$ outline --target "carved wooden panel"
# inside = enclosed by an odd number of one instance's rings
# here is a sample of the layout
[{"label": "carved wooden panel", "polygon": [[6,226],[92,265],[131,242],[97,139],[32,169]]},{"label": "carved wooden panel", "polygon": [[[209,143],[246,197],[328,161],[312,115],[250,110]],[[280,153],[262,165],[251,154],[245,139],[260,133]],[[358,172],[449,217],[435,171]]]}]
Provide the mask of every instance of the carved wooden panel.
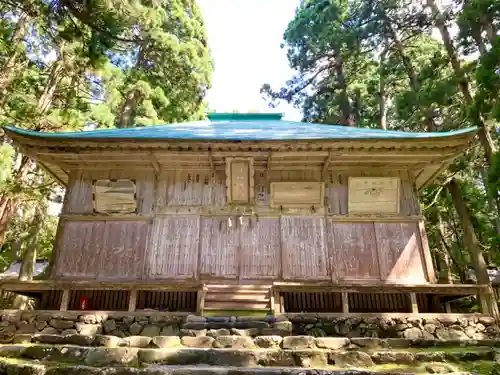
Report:
[{"label": "carved wooden panel", "polygon": [[328,267],[327,250],[324,233],[324,218],[319,218],[288,216],[281,216],[282,263],[283,278],[288,279],[315,280],[328,279]]},{"label": "carved wooden panel", "polygon": [[105,179],[102,179],[93,181],[94,189],[94,211],[100,213],[133,213],[137,212],[136,188],[135,181],[128,179],[119,179],[115,180]]},{"label": "carved wooden panel", "polygon": [[250,219],[246,219],[241,229],[241,264],[240,277],[250,279],[272,278],[277,279],[281,268],[280,233],[280,226],[278,218],[262,218],[258,221],[254,218]]},{"label": "carved wooden panel", "polygon": [[399,191],[400,179],[395,177],[349,177],[348,206],[349,213],[380,214],[378,213],[393,214],[399,214]]},{"label": "carved wooden panel", "polygon": [[288,206],[296,207],[313,206],[323,206],[324,186],[323,182],[271,182],[271,207]]},{"label": "carved wooden panel", "polygon": [[375,229],[377,240],[379,257],[381,269],[381,276],[383,280],[396,281],[403,283],[425,283],[426,281],[424,264],[422,258],[420,243],[418,239],[418,223],[375,223]]},{"label": "carved wooden panel", "polygon": [[375,232],[373,223],[329,223],[329,234],[330,246],[332,257],[332,269],[334,276],[341,280],[376,280],[380,279],[379,261],[378,259]]},{"label": "carved wooden panel", "polygon": [[253,202],[254,194],[254,180],[253,159],[249,158],[228,158],[226,160],[226,173],[227,199],[228,203],[237,203],[244,204]]},{"label": "carved wooden panel", "polygon": [[200,218],[196,216],[188,217],[158,217],[154,220],[148,252],[145,271],[148,278],[158,279],[165,278],[195,278],[198,266],[199,234]]},{"label": "carved wooden panel", "polygon": [[225,278],[235,278],[238,274],[238,260],[239,236],[240,232],[233,219],[231,222],[227,219],[201,218],[201,247],[200,272],[202,277]]}]

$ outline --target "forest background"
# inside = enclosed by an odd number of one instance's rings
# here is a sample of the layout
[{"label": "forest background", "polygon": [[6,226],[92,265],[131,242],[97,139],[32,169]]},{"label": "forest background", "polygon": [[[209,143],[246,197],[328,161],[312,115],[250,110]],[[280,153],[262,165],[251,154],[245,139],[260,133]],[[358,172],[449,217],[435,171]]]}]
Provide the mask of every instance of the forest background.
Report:
[{"label": "forest background", "polygon": [[[478,282],[489,283],[487,268],[500,267],[500,160],[497,125],[500,120],[500,2],[493,0],[418,1],[406,0],[302,0],[284,33],[283,49],[295,74],[280,88],[263,82],[261,94],[271,107],[279,108],[280,103],[291,103],[300,110],[304,121],[350,126],[412,131],[445,131],[474,126],[479,129],[476,143],[467,154],[452,164],[434,185],[427,188],[421,198],[433,257],[441,282],[466,282],[473,268]],[[205,99],[214,67],[202,12],[194,0],[0,0],[0,123],[41,131],[58,131],[145,126],[203,119],[209,109]],[[0,133],[0,269],[22,259],[21,278],[32,279],[34,259],[49,259],[58,218],[47,211],[51,202],[61,202],[64,190],[30,160],[16,151]]]}]

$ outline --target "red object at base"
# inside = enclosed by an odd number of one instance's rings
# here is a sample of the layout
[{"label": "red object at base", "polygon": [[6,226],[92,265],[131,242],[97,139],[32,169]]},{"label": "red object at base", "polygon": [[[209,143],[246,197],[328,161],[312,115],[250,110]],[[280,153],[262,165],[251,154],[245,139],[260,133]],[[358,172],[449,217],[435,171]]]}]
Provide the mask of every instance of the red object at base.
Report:
[{"label": "red object at base", "polygon": [[80,310],[87,310],[88,308],[88,298],[84,297],[83,297],[81,298],[80,299]]}]

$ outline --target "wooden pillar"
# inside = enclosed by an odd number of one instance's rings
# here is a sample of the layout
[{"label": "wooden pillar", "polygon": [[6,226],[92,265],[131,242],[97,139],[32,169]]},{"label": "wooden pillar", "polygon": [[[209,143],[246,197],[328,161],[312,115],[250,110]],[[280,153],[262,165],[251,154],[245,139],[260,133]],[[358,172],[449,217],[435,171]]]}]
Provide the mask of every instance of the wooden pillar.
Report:
[{"label": "wooden pillar", "polygon": [[417,297],[416,293],[412,292],[413,293],[410,293],[411,308],[411,312],[414,314],[418,314],[419,312]]},{"label": "wooden pillar", "polygon": [[451,306],[450,302],[446,302],[448,303],[445,303],[445,311],[446,313],[450,313],[452,312],[451,307]]},{"label": "wooden pillar", "polygon": [[349,299],[348,292],[343,292],[341,293],[342,305],[342,313],[347,314],[349,313]]},{"label": "wooden pillar", "polygon": [[285,308],[284,297],[282,296],[279,297],[280,305],[280,313],[284,314],[285,312],[286,314]]},{"label": "wooden pillar", "polygon": [[424,223],[423,221],[419,221],[418,226],[419,236],[423,258],[427,275],[428,280],[431,284],[435,284],[437,282],[436,273],[433,264],[429,245]]},{"label": "wooden pillar", "polygon": [[68,289],[64,289],[62,295],[60,307],[60,311],[68,311],[69,297],[70,290]]},{"label": "wooden pillar", "polygon": [[208,289],[206,285],[202,285],[204,286],[198,291],[197,302],[197,309],[196,313],[200,316],[203,316],[204,312],[205,297]]},{"label": "wooden pillar", "polygon": [[271,307],[274,311],[275,314],[280,314],[282,311],[281,301],[279,291],[274,289],[271,289],[272,303]]},{"label": "wooden pillar", "polygon": [[137,295],[137,291],[138,290],[134,289],[130,291],[129,303],[128,308],[128,312],[134,312],[136,311]]}]

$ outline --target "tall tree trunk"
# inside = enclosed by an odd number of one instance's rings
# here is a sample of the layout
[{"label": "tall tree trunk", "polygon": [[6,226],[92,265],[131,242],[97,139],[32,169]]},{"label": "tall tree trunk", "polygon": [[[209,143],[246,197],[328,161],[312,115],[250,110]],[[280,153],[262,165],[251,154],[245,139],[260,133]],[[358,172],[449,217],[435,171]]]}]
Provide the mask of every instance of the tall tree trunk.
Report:
[{"label": "tall tree trunk", "polygon": [[387,103],[386,80],[386,74],[385,67],[386,59],[388,51],[386,47],[382,52],[380,57],[379,68],[379,99],[380,125],[380,129],[387,130]]},{"label": "tall tree trunk", "polygon": [[126,94],[124,102],[120,111],[119,119],[117,124],[117,128],[128,128],[134,126],[134,122],[135,114],[140,98],[140,93],[138,89],[133,89]]},{"label": "tall tree trunk", "polygon": [[494,45],[498,38],[496,27],[495,28],[493,17],[489,14],[485,14],[481,19],[482,26],[486,32],[486,35],[491,45]]},{"label": "tall tree trunk", "polygon": [[[409,84],[414,93],[418,94],[420,90],[420,81],[409,57],[406,55],[403,44],[396,31],[393,26],[392,22],[388,16],[386,10],[381,3],[378,8],[379,13],[385,23],[385,26],[393,42],[394,47],[397,54],[400,58],[409,80]],[[420,110],[424,115],[424,121],[428,131],[432,132],[436,130],[436,125],[432,116],[428,109],[421,106],[419,102],[417,104]]]},{"label": "tall tree trunk", "polygon": [[341,91],[340,100],[340,108],[342,115],[342,119],[345,124],[350,126],[355,127],[356,125],[354,117],[353,109],[350,102],[347,90],[347,81],[345,75],[343,64],[343,60],[341,54],[340,47],[335,46],[335,71],[337,79],[338,85]]},{"label": "tall tree trunk", "polygon": [[[50,109],[53,103],[53,98],[59,83],[62,77],[63,69],[62,58],[53,64],[43,92],[39,98],[36,110],[38,117],[37,131],[43,128],[42,123],[44,116]],[[18,208],[20,203],[16,196],[5,193],[0,196],[0,249],[3,244],[8,227]],[[20,165],[13,176],[13,180],[20,185],[26,181],[26,177],[31,167],[31,164],[27,156],[22,157]]]},{"label": "tall tree trunk", "polygon": [[432,211],[430,215],[432,222],[436,229],[435,233],[436,241],[436,246],[435,253],[436,263],[440,271],[439,276],[439,283],[453,284],[451,269],[450,258],[444,237],[444,227],[440,212],[437,207],[431,207]]},{"label": "tall tree trunk", "polygon": [[[498,210],[497,200],[495,200],[494,194],[489,187],[487,172],[484,168],[481,168],[480,171],[483,184],[487,198],[488,202],[489,209],[493,212],[494,210]],[[500,219],[499,215],[494,215],[494,222],[496,229],[496,231],[500,238]]]},{"label": "tall tree trunk", "polygon": [[473,227],[469,210],[462,196],[462,192],[456,179],[452,179],[445,187],[450,193],[455,208],[461,221],[461,224],[464,236],[464,240],[470,254],[475,272],[478,284],[487,285],[488,289],[479,296],[481,303],[483,312],[490,314],[498,320],[499,316],[498,306],[491,286],[486,263]]},{"label": "tall tree trunk", "polygon": [[43,92],[40,96],[37,103],[37,113],[42,116],[49,111],[52,105],[53,98],[58,85],[62,77],[62,72],[64,66],[62,60],[57,60],[59,61],[54,62],[52,66]]},{"label": "tall tree trunk", "polygon": [[[18,279],[21,281],[29,281],[33,280],[37,254],[37,238],[43,222],[44,215],[39,205],[37,204],[33,218],[31,222],[28,237],[26,243]],[[13,308],[18,309],[25,309],[28,300],[27,296],[17,295],[13,302]]]},{"label": "tall tree trunk", "polygon": [[[434,0],[427,0],[427,5],[431,10],[436,26],[440,32],[450,63],[455,74],[459,79],[459,87],[467,105],[473,105],[473,97],[471,91],[469,80],[464,71],[459,60],[443,15],[436,4]],[[475,110],[471,110],[471,119],[479,129],[478,134],[479,138],[484,150],[488,164],[491,166],[496,149],[487,124],[485,122],[481,114]]]},{"label": "tall tree trunk", "polygon": [[23,52],[20,45],[27,34],[30,18],[27,13],[22,13],[20,16],[15,29],[9,42],[11,53],[5,63],[0,69],[0,100],[1,102],[6,95],[7,89],[24,65],[20,63],[20,58]]},{"label": "tall tree trunk", "polygon": [[[128,128],[134,126],[135,115],[137,108],[140,103],[142,99],[142,93],[136,88],[131,88],[126,94],[120,111],[118,120],[116,124],[117,128]],[[144,62],[145,48],[144,46],[141,46],[139,50],[135,67],[137,70],[141,70]]]},{"label": "tall tree trunk", "polygon": [[[10,222],[14,216],[16,211],[18,208],[19,201],[15,197],[8,193],[3,193],[5,194],[0,195],[0,248],[2,247],[5,240],[5,236],[7,232]],[[14,181],[22,181],[25,179],[30,167],[29,157],[23,156],[20,158],[20,162],[14,173],[13,178]]]}]

